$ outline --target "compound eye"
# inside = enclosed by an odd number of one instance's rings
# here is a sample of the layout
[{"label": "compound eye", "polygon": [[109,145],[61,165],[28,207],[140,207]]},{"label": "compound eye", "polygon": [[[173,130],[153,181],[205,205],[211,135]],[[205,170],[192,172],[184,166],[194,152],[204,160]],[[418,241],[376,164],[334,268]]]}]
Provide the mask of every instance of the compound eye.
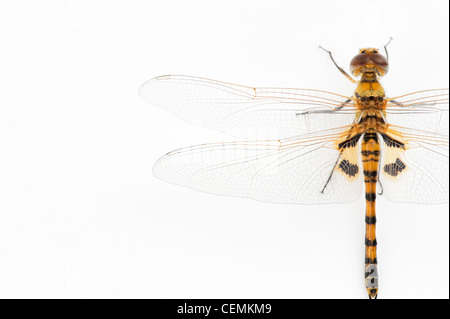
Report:
[{"label": "compound eye", "polygon": [[383,76],[389,71],[389,65],[388,61],[383,55],[379,54],[374,54],[371,56],[371,60],[376,66],[380,75]]},{"label": "compound eye", "polygon": [[352,73],[360,68],[365,66],[370,60],[370,56],[364,53],[360,53],[353,58],[350,64],[350,69]]},{"label": "compound eye", "polygon": [[389,64],[387,60],[383,55],[377,53],[372,55],[371,55],[370,59],[375,65],[381,68],[386,70],[386,72],[389,67]]}]

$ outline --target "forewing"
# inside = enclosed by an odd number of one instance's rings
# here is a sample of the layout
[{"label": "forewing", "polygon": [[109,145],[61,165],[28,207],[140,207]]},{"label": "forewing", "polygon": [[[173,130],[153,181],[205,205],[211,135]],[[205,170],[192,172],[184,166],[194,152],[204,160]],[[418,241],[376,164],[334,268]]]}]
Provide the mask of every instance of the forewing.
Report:
[{"label": "forewing", "polygon": [[386,118],[387,122],[401,128],[408,129],[417,130],[448,135],[449,131],[449,93],[448,89],[436,89],[432,90],[426,90],[412,93],[390,99],[386,107]]},{"label": "forewing", "polygon": [[154,169],[154,173],[158,178],[171,183],[183,185],[200,191],[222,195],[247,197],[263,201],[281,203],[312,204],[340,202],[341,203],[355,201],[362,192],[363,188],[361,161],[357,145],[352,145],[341,150],[337,150],[335,142],[342,134],[336,130],[332,130],[321,133],[275,141],[218,143],[194,146],[177,150],[169,153],[156,162]]},{"label": "forewing", "polygon": [[351,98],[323,91],[311,90],[276,88],[256,88],[243,86],[196,77],[169,75],[155,78],[146,82],[140,89],[140,95],[151,104],[159,106],[167,110],[186,121],[204,127],[218,130],[231,135],[249,139],[277,139],[306,134],[320,130],[347,126],[353,123],[355,116],[355,110]]}]

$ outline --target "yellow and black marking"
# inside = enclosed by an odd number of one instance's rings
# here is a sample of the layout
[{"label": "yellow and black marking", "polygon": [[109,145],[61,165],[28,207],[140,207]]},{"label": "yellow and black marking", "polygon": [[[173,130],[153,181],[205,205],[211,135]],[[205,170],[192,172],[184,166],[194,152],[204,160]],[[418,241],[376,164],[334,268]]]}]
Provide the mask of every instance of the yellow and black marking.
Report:
[{"label": "yellow and black marking", "polygon": [[350,136],[342,142],[341,141],[338,145],[338,149],[342,151],[347,148],[355,148],[358,144],[359,138],[360,140],[361,134],[359,133],[355,134],[349,133]]},{"label": "yellow and black marking", "polygon": [[386,133],[382,133],[381,135],[387,147],[392,148],[406,149],[405,148],[405,144],[393,138],[387,134]]},{"label": "yellow and black marking", "polygon": [[321,192],[323,194],[325,191],[335,172],[337,170],[346,175],[349,180],[355,179],[359,175],[360,171],[356,154],[357,147],[362,134],[357,131],[354,127],[344,134],[345,137],[338,142],[336,146],[339,151],[339,155],[327,180]]},{"label": "yellow and black marking", "polygon": [[378,171],[380,159],[380,145],[377,132],[375,131],[369,130],[362,138],[361,151],[365,185],[366,211],[366,215],[365,219],[366,223],[366,233],[365,244],[366,248],[365,259],[366,269],[365,273],[366,287],[369,294],[370,298],[376,298],[378,294],[377,256],[376,223],[376,212],[375,208],[376,196],[376,188],[378,180]]}]

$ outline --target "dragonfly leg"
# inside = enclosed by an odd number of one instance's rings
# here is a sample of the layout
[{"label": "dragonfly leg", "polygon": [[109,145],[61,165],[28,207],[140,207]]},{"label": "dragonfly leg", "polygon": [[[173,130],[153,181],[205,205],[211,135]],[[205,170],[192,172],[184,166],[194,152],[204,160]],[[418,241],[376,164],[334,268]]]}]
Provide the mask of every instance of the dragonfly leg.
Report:
[{"label": "dragonfly leg", "polygon": [[387,47],[391,42],[393,39],[391,36],[390,39],[387,43],[388,44],[384,45],[384,49],[386,54],[386,58],[389,62],[389,56],[388,52]]},{"label": "dragonfly leg", "polygon": [[[377,180],[378,184],[380,187],[380,191],[378,191],[378,195],[383,195],[384,191],[383,185],[382,184],[379,178]],[[381,172],[381,166],[382,162],[380,160],[379,163],[378,172]]]},{"label": "dragonfly leg", "polygon": [[[403,107],[407,107],[406,105],[402,103],[397,101],[394,99],[390,100],[388,100],[388,102],[396,105],[396,106]],[[414,104],[414,107],[428,106],[432,106],[437,104],[439,103],[436,102],[432,103],[422,103]]]},{"label": "dragonfly leg", "polygon": [[[325,191],[333,176],[333,174],[341,159],[345,150],[352,142],[351,137],[351,133],[347,135],[346,140],[343,144],[339,150],[339,154],[331,172],[321,192],[323,195]],[[351,130],[350,128],[350,132],[355,127],[353,126]]]},{"label": "dragonfly leg", "polygon": [[395,100],[390,100],[389,102],[399,106],[402,106],[403,108],[404,104]]},{"label": "dragonfly leg", "polygon": [[299,113],[296,113],[297,116],[300,116],[310,114],[327,114],[336,112],[343,109],[344,107],[352,101],[351,99],[347,99],[346,101],[342,103],[338,106],[330,110],[317,110],[307,111]]},{"label": "dragonfly leg", "polygon": [[340,67],[338,65],[335,61],[332,55],[331,51],[329,51],[320,46],[318,47],[328,53],[331,59],[334,64],[343,75],[353,83],[356,83],[356,80],[354,79],[348,74]]},{"label": "dragonfly leg", "polygon": [[331,179],[336,168],[342,156],[343,150],[340,150],[339,156],[338,157],[328,178],[321,192],[323,195],[324,193],[326,188],[331,180]]}]

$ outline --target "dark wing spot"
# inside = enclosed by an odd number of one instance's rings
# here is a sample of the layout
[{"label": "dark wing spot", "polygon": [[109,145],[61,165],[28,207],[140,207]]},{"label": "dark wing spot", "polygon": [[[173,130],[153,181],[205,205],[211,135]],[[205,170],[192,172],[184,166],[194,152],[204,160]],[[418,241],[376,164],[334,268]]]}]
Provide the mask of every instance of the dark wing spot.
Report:
[{"label": "dark wing spot", "polygon": [[384,167],[384,172],[391,176],[395,177],[399,175],[406,167],[406,165],[398,158],[397,158],[395,163],[386,164]]},{"label": "dark wing spot", "polygon": [[339,149],[351,148],[356,147],[361,136],[361,134],[358,134],[340,143],[338,146]]},{"label": "dark wing spot", "polygon": [[382,137],[384,141],[388,147],[399,148],[400,148],[404,149],[405,147],[404,143],[402,143],[392,138],[385,134],[382,134]]},{"label": "dark wing spot", "polygon": [[357,164],[353,164],[349,162],[349,161],[345,159],[340,162],[339,167],[344,173],[351,177],[355,177],[359,172],[359,168]]}]

